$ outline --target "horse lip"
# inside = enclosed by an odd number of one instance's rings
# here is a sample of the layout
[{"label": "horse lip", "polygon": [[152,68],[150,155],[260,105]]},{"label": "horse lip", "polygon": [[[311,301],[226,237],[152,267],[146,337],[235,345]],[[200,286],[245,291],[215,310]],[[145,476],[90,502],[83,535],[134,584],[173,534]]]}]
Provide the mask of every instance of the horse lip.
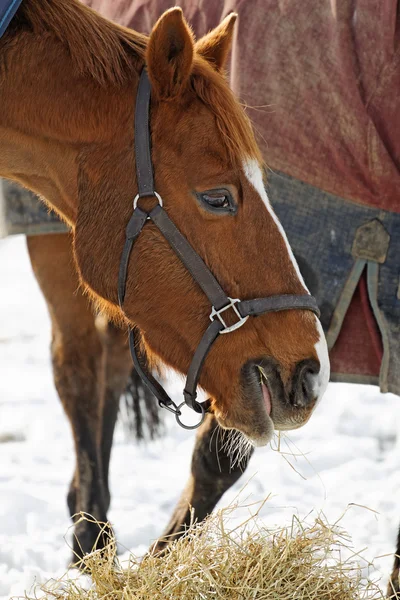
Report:
[{"label": "horse lip", "polygon": [[[284,390],[280,375],[278,366],[274,360],[268,357],[264,358],[254,359],[247,362],[242,369],[242,382],[245,401],[248,406],[250,400],[253,405],[253,410],[256,411],[261,419],[268,417],[268,420],[274,422],[274,415],[279,414],[281,404],[285,402]],[[261,417],[260,410],[265,416]]]},{"label": "horse lip", "polygon": [[264,406],[267,411],[269,417],[271,418],[273,407],[273,395],[269,386],[268,379],[262,367],[257,366],[260,376],[260,387]]}]

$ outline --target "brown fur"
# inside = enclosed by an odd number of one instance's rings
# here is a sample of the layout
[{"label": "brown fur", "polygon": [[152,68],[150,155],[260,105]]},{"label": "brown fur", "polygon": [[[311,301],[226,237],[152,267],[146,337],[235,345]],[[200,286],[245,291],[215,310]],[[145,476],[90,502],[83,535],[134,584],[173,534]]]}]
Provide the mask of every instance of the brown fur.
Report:
[{"label": "brown fur", "polygon": [[234,28],[237,18],[237,13],[231,13],[214,29],[202,38],[196,44],[196,51],[212,65],[215,70],[222,71],[224,69],[230,49],[231,49],[234,32]]},{"label": "brown fur", "polygon": [[147,36],[120,26],[104,18],[85,6],[75,1],[65,0],[40,0],[40,2],[23,2],[16,18],[12,21],[10,29],[32,33],[36,36],[48,36],[57,38],[58,42],[66,48],[76,69],[77,74],[93,77],[97,82],[104,86],[112,84],[121,85],[128,79],[143,60],[145,50],[147,43]]},{"label": "brown fur", "polygon": [[[121,320],[116,294],[119,258],[136,188],[133,145],[133,109],[138,79],[136,68],[142,52],[140,48],[118,86],[111,77],[108,87],[100,84],[97,69],[93,71],[94,55],[88,56],[88,39],[97,40],[103,32],[111,53],[97,56],[107,74],[116,66],[116,43],[120,43],[120,68],[126,63],[126,34],[74,0],[46,0],[44,8],[31,0],[24,0],[20,27],[8,32],[0,49],[10,67],[1,81],[2,113],[0,124],[0,175],[16,179],[40,194],[73,226],[75,257],[82,281],[111,317]],[[173,9],[160,18],[149,38],[146,57],[155,95],[152,105],[152,137],[156,187],[165,200],[168,213],[231,296],[244,298],[289,293],[304,293],[283,240],[259,196],[243,174],[243,159],[261,160],[250,125],[224,78],[197,51],[180,9]],[[126,319],[141,328],[148,351],[180,371],[185,373],[208,319],[211,306],[152,225],[147,225],[134,249],[129,270],[124,311]],[[283,381],[289,390],[295,366],[301,359],[316,358],[314,346],[319,336],[312,315],[288,311],[251,320],[233,336],[222,336],[214,346],[202,372],[201,383],[212,397],[216,413],[224,424],[258,436],[267,419],[261,409],[248,412],[241,390],[241,369],[245,361],[271,355],[278,363]],[[192,192],[229,185],[240,207],[235,218],[223,218],[206,213],[195,200]],[[86,77],[77,57],[82,51],[78,38],[86,53],[88,68]],[[290,412],[288,418],[303,422],[308,414]],[[49,35],[37,30],[41,18]],[[20,104],[14,99],[31,97]],[[174,341],[166,347],[166,337]],[[60,39],[71,39],[70,45]]]},{"label": "brown fur", "polygon": [[[244,299],[280,294],[306,294],[298,277],[284,241],[261,198],[244,174],[243,160],[262,162],[250,124],[220,71],[232,38],[233,18],[196,45],[179,8],[171,9],[157,22],[149,38],[110,24],[75,0],[24,0],[15,22],[0,43],[3,66],[0,82],[2,109],[0,115],[0,175],[16,180],[42,196],[73,228],[74,258],[84,287],[112,320],[139,326],[148,354],[185,374],[210,317],[210,304],[155,227],[147,223],[133,250],[128,273],[124,313],[117,306],[118,266],[136,189],[133,116],[139,72],[145,56],[154,93],[151,108],[152,150],[156,188],[164,199],[167,212],[231,297]],[[207,359],[199,381],[211,396],[214,413],[221,426],[237,428],[257,441],[271,425],[259,393],[249,400],[242,378],[243,364],[268,357],[273,361],[284,391],[277,402],[275,426],[299,426],[309,418],[313,405],[300,409],[289,402],[296,366],[304,360],[317,359],[315,345],[319,337],[314,316],[304,311],[287,311],[250,319],[238,332],[218,338]],[[96,515],[104,516],[108,503],[97,444],[89,420],[100,423],[95,387],[99,385],[101,354],[99,343],[91,330],[88,337],[92,360],[91,391],[85,391],[86,377],[79,382],[85,403],[68,402],[67,412],[78,428],[86,426],[88,444],[78,452],[77,493],[83,493],[78,478],[98,479],[96,498],[78,501],[79,507],[91,502]],[[203,209],[193,193],[219,187],[229,187],[238,205],[237,216],[217,216]],[[60,297],[53,307],[63,311],[61,332],[55,325],[54,358],[57,379],[68,380],[68,390],[73,378],[71,368],[59,356],[66,356],[65,340],[71,341],[65,325],[70,319]],[[54,281],[47,296],[60,293]],[[154,198],[144,199],[143,206],[154,205]],[[203,484],[206,488],[211,481],[202,473]],[[87,463],[96,465],[88,474]]]},{"label": "brown fur", "polygon": [[146,51],[146,61],[151,79],[153,96],[158,99],[166,99],[173,100],[184,93],[187,87],[192,65],[194,50],[194,39],[191,30],[182,20],[182,10],[176,7],[169,10],[158,21],[154,27]]}]

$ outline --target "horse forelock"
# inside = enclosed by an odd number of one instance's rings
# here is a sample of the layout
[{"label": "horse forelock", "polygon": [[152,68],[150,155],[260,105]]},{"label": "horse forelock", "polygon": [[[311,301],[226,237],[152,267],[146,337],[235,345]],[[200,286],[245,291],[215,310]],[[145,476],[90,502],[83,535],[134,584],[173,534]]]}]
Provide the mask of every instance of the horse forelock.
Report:
[{"label": "horse forelock", "polygon": [[250,159],[262,164],[263,160],[255,138],[250,120],[247,116],[243,107],[233,93],[226,78],[214,70],[212,66],[201,57],[196,56],[194,61],[191,82],[194,92],[203,103],[208,106],[214,115],[217,127],[229,156],[231,164],[238,169],[242,168],[243,160]]}]

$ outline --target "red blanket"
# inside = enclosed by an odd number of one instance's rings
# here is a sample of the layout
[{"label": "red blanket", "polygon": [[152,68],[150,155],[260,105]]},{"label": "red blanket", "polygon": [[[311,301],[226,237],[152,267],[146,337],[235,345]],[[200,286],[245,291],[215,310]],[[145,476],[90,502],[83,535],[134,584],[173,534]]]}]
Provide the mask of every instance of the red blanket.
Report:
[{"label": "red blanket", "polygon": [[[400,28],[396,28],[397,1],[393,0],[216,0],[180,0],[180,4],[197,35],[203,35],[233,9],[239,13],[237,36],[231,63],[231,79],[234,90],[249,107],[249,113],[255,125],[267,164],[343,198],[399,212],[400,117],[399,103],[400,79]],[[118,23],[148,33],[155,21],[165,9],[175,5],[174,0],[86,0],[87,4]]]}]

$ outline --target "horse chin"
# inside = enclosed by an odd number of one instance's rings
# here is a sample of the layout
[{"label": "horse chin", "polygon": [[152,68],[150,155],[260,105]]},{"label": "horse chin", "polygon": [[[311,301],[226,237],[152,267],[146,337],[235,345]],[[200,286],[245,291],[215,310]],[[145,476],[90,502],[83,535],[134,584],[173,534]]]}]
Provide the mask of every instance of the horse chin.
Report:
[{"label": "horse chin", "polygon": [[215,416],[218,423],[221,428],[227,430],[236,430],[242,434],[251,445],[258,447],[267,445],[272,439],[274,432],[274,423],[270,415],[263,402],[252,397],[247,398],[247,401],[241,396],[236,403],[232,403],[228,409],[223,411],[218,409],[218,405],[215,402],[213,406]]},{"label": "horse chin", "polygon": [[241,433],[246,440],[254,447],[259,447],[267,445],[272,439],[274,432],[274,424],[271,418],[267,415],[263,421],[242,423],[222,416],[216,411],[215,415],[218,423],[221,428],[227,430],[235,430]]},{"label": "horse chin", "polygon": [[309,420],[313,412],[316,403],[313,403],[311,407],[301,409],[297,408],[295,409],[284,406],[277,399],[271,398],[271,411],[269,416],[275,430],[278,431],[290,431],[298,429],[304,426]]},{"label": "horse chin", "polygon": [[262,433],[254,432],[251,437],[245,434],[254,447],[259,447],[265,446],[270,443],[273,437],[275,428],[274,423],[268,415],[264,430]]},{"label": "horse chin", "polygon": [[304,426],[309,420],[313,412],[313,408],[308,410],[296,411],[296,415],[286,415],[283,417],[277,417],[275,424],[275,429],[278,431],[290,431],[298,429]]}]

